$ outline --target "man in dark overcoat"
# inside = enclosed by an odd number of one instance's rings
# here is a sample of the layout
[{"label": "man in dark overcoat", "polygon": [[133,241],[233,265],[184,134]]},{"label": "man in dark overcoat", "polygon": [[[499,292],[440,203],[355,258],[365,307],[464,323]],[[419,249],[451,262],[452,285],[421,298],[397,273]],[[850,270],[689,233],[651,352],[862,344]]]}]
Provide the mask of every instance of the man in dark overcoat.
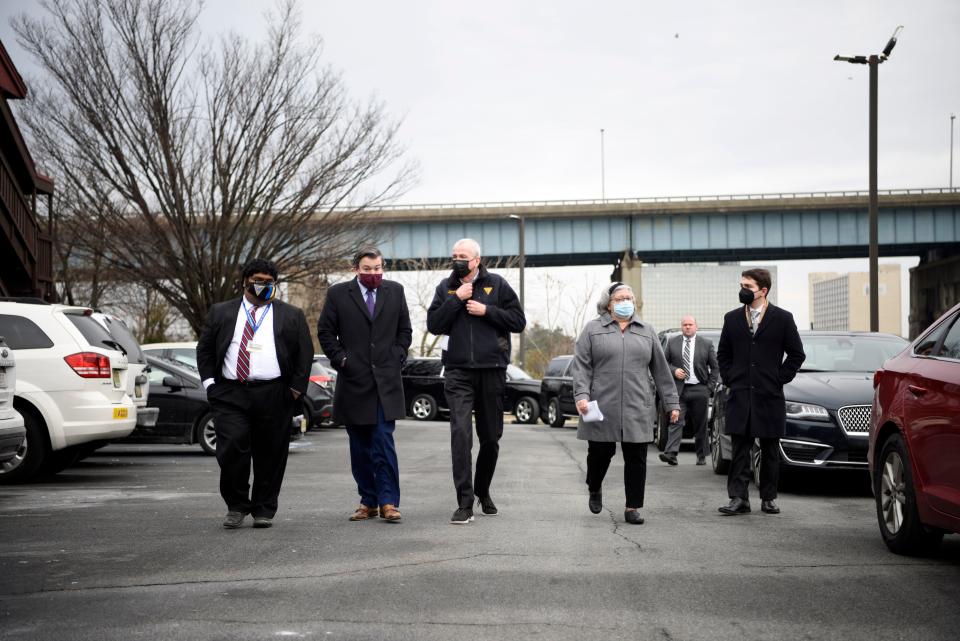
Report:
[{"label": "man in dark overcoat", "polygon": [[[222,524],[225,529],[239,529],[247,513],[254,516],[254,528],[269,528],[278,508],[278,499],[288,455],[291,421],[301,397],[306,392],[313,353],[307,322],[301,309],[277,299],[278,268],[270,261],[257,258],[247,263],[241,274],[242,297],[215,304],[210,308],[196,348],[199,373],[215,418],[216,458],[220,468],[220,493],[229,510]],[[250,482],[251,466],[253,473],[252,488]]]},{"label": "man in dark overcoat", "polygon": [[352,473],[357,484],[361,502],[349,520],[362,521],[379,516],[387,522],[396,523],[401,521],[398,461],[394,441],[395,422],[406,414],[401,372],[412,338],[412,329],[403,288],[399,283],[383,279],[383,258],[379,248],[369,247],[359,251],[352,262],[357,277],[329,288],[318,324],[318,336],[321,347],[338,373],[335,389],[333,416],[335,421],[346,426],[350,445]]},{"label": "man in dark overcoat", "polygon": [[771,304],[766,300],[772,285],[770,271],[756,267],[741,274],[740,306],[725,315],[717,352],[720,375],[730,392],[725,414],[726,432],[732,440],[733,456],[728,476],[729,504],[718,508],[721,513],[729,515],[750,513],[748,485],[751,474],[750,455],[755,438],[760,442],[761,458],[759,491],[762,511],[772,514],[781,512],[776,503],[779,472],[779,439],[784,435],[786,414],[783,387],[793,379],[805,359],[802,343],[792,314]]}]

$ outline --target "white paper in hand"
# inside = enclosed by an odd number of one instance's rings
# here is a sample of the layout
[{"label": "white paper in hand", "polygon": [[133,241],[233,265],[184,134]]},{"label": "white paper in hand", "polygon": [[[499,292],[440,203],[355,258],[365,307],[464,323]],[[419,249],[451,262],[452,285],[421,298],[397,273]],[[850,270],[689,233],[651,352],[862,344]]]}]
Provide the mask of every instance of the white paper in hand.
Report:
[{"label": "white paper in hand", "polygon": [[582,416],[584,421],[589,422],[598,422],[603,421],[603,415],[598,405],[597,401],[593,400],[588,402],[586,411]]}]

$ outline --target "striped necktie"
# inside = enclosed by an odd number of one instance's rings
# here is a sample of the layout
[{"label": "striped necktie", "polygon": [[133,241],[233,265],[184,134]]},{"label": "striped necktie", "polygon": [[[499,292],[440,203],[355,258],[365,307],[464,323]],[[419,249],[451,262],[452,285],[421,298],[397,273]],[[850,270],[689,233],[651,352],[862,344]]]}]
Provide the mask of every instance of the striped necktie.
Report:
[{"label": "striped necktie", "polygon": [[248,342],[253,338],[254,332],[254,326],[257,309],[258,308],[254,307],[250,310],[250,314],[247,318],[239,348],[237,360],[236,377],[238,381],[242,382],[246,380],[249,375],[250,365],[250,355],[247,349]]},{"label": "striped necktie", "polygon": [[692,362],[691,355],[690,338],[684,337],[683,357],[684,369],[685,369],[689,377],[692,372]]}]

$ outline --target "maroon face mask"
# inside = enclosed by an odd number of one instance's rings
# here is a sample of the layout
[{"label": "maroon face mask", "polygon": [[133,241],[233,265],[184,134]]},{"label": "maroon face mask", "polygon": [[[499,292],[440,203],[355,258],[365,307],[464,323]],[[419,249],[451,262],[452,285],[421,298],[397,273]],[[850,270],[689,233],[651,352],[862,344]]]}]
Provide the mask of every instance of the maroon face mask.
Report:
[{"label": "maroon face mask", "polygon": [[383,273],[358,273],[358,281],[366,288],[375,290],[379,287],[383,278]]}]

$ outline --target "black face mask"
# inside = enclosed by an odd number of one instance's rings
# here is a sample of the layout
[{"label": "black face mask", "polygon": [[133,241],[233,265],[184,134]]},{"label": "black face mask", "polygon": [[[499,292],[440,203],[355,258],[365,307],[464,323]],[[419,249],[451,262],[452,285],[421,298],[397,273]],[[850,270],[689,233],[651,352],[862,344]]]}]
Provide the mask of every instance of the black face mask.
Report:
[{"label": "black face mask", "polygon": [[454,259],[452,262],[452,267],[455,274],[458,278],[463,278],[470,274],[472,270],[469,267],[469,260]]},{"label": "black face mask", "polygon": [[739,299],[741,303],[746,305],[752,303],[755,299],[755,292],[745,287],[741,287],[739,294]]}]

